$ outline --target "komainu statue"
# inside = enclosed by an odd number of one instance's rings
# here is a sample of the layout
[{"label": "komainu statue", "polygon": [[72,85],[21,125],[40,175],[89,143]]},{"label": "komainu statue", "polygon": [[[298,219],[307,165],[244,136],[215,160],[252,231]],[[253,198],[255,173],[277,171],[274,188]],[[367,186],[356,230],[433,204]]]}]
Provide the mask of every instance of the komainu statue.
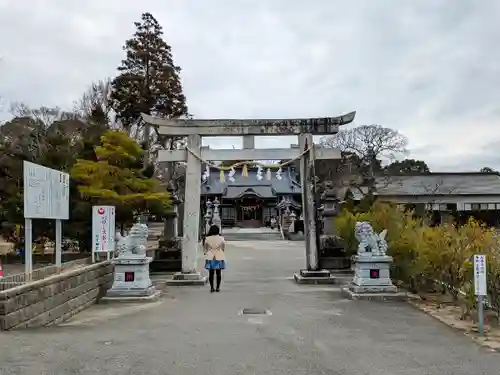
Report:
[{"label": "komainu statue", "polygon": [[129,235],[125,236],[117,235],[117,253],[118,257],[122,257],[126,255],[146,255],[147,246],[148,228],[146,224],[137,223],[132,226]]},{"label": "komainu statue", "polygon": [[369,255],[374,256],[386,256],[388,248],[387,242],[385,239],[388,230],[383,230],[380,234],[376,234],[373,229],[369,222],[357,222],[355,228],[355,236],[359,243],[358,248],[358,256],[365,256]]}]

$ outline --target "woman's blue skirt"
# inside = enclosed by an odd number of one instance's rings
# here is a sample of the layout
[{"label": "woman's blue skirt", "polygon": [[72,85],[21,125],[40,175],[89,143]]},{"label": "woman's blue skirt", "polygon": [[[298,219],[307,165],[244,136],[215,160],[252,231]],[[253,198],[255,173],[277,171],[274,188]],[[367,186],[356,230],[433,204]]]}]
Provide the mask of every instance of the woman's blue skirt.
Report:
[{"label": "woman's blue skirt", "polygon": [[214,260],[206,260],[205,263],[205,269],[210,270],[225,269],[226,267],[225,261],[223,260],[218,260],[212,259]]}]

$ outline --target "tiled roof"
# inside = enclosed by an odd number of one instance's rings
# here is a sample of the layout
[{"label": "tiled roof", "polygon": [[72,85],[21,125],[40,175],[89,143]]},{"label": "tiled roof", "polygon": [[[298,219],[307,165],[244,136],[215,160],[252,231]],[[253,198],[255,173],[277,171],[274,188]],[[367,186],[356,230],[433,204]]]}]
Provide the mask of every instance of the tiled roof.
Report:
[{"label": "tiled roof", "polygon": [[407,195],[500,195],[500,175],[493,173],[478,173],[432,173],[427,175],[395,176],[379,180],[377,184],[377,191],[378,195],[392,195],[396,196]]}]

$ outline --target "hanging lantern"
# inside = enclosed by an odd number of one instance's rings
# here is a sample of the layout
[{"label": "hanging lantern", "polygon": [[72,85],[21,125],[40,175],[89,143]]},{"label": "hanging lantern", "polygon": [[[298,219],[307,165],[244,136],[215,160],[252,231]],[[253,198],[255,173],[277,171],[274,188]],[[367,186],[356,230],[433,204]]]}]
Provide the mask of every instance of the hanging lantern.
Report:
[{"label": "hanging lantern", "polygon": [[272,173],[270,168],[268,168],[266,172],[266,179],[270,181],[272,178]]},{"label": "hanging lantern", "polygon": [[223,169],[221,169],[220,172],[220,183],[225,183],[225,174]]},{"label": "hanging lantern", "polygon": [[248,177],[248,169],[247,164],[244,164],[243,167],[242,172],[242,176],[244,177]]}]

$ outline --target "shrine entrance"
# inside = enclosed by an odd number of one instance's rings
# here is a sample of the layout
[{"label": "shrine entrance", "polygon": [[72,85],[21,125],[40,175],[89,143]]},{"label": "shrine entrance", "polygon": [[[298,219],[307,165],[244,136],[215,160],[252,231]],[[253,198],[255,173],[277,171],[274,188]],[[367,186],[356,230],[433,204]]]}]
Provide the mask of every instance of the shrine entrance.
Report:
[{"label": "shrine entrance", "polygon": [[260,227],[264,226],[263,209],[263,200],[255,196],[247,195],[239,199],[235,202],[237,206],[237,226],[242,227],[246,227],[251,228]]},{"label": "shrine entrance", "polygon": [[[215,164],[211,161],[245,161],[268,160],[297,160],[300,165],[300,173],[302,201],[302,214],[304,222],[306,270],[301,275],[309,272],[312,278],[324,273],[319,269],[318,254],[319,237],[316,232],[316,225],[318,209],[315,199],[316,190],[315,159],[340,159],[341,155],[339,149],[319,148],[314,146],[313,135],[332,135],[338,133],[340,126],[353,122],[355,115],[355,111],[345,115],[334,117],[292,119],[214,119],[208,120],[186,119],[165,119],[142,114],[143,121],[151,126],[156,127],[159,134],[169,137],[187,137],[187,143],[184,150],[161,150],[158,154],[158,162],[186,162],[186,168],[182,252],[182,272],[174,275],[174,282],[185,281],[185,285],[193,285],[195,279],[201,284],[206,280],[197,269],[198,252],[201,223],[201,190],[202,166],[206,165],[219,171],[221,179],[226,179],[225,168]],[[219,150],[203,149],[201,140],[203,136],[242,136],[251,140],[255,136],[275,136],[278,135],[298,135],[299,147],[295,149],[263,149],[245,148],[241,150]],[[254,208],[255,204],[244,203],[239,213],[243,218],[257,218],[261,211]],[[265,174],[272,174],[269,165]],[[283,163],[278,166],[278,173],[281,166],[289,163]]]}]

